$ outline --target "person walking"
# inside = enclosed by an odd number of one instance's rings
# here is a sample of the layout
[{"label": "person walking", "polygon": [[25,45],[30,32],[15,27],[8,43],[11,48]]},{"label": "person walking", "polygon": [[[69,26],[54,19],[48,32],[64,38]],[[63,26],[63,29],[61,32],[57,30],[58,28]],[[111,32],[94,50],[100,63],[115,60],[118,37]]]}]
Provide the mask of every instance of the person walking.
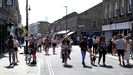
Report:
[{"label": "person walking", "polygon": [[66,40],[68,38],[64,38],[63,42],[62,40],[61,49],[61,53],[62,63],[64,63],[64,67],[65,66],[69,65],[67,64],[67,60],[68,58],[71,59],[69,53],[69,46]]},{"label": "person walking", "polygon": [[95,54],[95,56],[98,52],[98,42],[100,42],[96,39],[100,36],[95,36],[93,42],[93,54]]},{"label": "person walking", "polygon": [[98,63],[100,66],[100,62],[102,55],[103,57],[103,66],[106,66],[105,61],[107,52],[106,47],[106,45],[105,36],[103,35],[100,36],[99,47],[99,56]]},{"label": "person walking", "polygon": [[87,48],[87,38],[85,36],[81,42],[80,42],[79,46],[81,49],[82,61],[83,68],[84,67],[86,67],[85,60]]},{"label": "person walking", "polygon": [[53,54],[57,54],[55,52],[55,49],[57,45],[57,40],[55,36],[52,40],[52,44],[53,50]]},{"label": "person walking", "polygon": [[130,65],[129,61],[130,57],[130,53],[131,49],[130,51],[131,47],[131,42],[129,38],[129,36],[125,36],[126,50],[125,48],[124,57],[127,62],[127,65]]},{"label": "person walking", "polygon": [[36,50],[39,52],[43,51],[42,50],[42,47],[43,41],[42,37],[39,37],[37,44],[38,49]]},{"label": "person walking", "polygon": [[47,37],[44,39],[45,48],[44,49],[46,54],[44,55],[49,55],[49,50],[50,44],[50,40],[49,36],[45,36]]},{"label": "person walking", "polygon": [[32,60],[31,64],[37,64],[36,60],[36,56],[37,44],[37,39],[32,35],[34,34],[31,34],[28,40],[29,43],[28,48],[31,48],[32,49],[32,53],[31,51],[33,58],[33,62]]},{"label": "person walking", "polygon": [[19,62],[18,57],[18,49],[19,43],[16,37],[14,37],[14,47],[15,53],[16,63]]},{"label": "person walking", "polygon": [[89,36],[87,40],[88,48],[91,56],[93,53],[92,48],[93,44],[93,40],[91,35],[90,38]]},{"label": "person walking", "polygon": [[117,35],[114,35],[111,40],[112,42],[112,55],[115,55],[117,51],[116,50],[116,45]]},{"label": "person walking", "polygon": [[[11,35],[9,35],[7,40],[6,41],[8,51],[9,55],[9,66],[14,65],[15,65],[15,57],[14,44],[13,36]],[[12,59],[12,60],[11,61],[11,59]]]},{"label": "person walking", "polygon": [[[126,42],[125,44],[124,38],[123,40],[121,33],[120,35],[119,33],[118,38],[116,41],[116,46],[118,55],[119,65],[122,65],[121,62],[122,64],[123,62],[123,67],[125,65],[124,58],[124,53],[126,46]],[[121,56],[122,58],[122,62],[121,61]]]}]

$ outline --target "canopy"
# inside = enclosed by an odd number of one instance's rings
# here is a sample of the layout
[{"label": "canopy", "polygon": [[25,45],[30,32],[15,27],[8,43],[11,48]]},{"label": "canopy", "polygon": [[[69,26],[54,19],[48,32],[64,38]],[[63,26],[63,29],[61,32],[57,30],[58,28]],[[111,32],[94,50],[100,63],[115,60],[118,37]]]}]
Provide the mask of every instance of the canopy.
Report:
[{"label": "canopy", "polygon": [[60,31],[55,34],[65,34],[69,32],[70,30],[65,31],[67,30],[62,30],[64,31]]},{"label": "canopy", "polygon": [[67,36],[71,35],[72,34],[76,32],[74,31],[72,31],[68,33]]}]

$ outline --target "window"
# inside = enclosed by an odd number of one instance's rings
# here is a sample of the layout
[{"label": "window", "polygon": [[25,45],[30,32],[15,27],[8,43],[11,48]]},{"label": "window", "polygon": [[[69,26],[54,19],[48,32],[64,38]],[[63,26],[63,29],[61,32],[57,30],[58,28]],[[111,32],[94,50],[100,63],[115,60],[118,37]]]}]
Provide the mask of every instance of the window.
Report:
[{"label": "window", "polygon": [[6,5],[8,6],[12,6],[14,1],[15,0],[6,0]]},{"label": "window", "polygon": [[127,5],[128,9],[127,7],[128,10],[128,13],[131,13],[131,4],[132,6],[131,0],[128,0],[128,5],[127,3],[128,7]]},{"label": "window", "polygon": [[117,2],[115,2],[114,5],[114,17],[117,17],[117,8],[118,10]]},{"label": "window", "polygon": [[107,19],[107,7],[105,7],[104,16],[105,19]]},{"label": "window", "polygon": [[96,27],[97,25],[96,21],[94,19],[92,22],[92,27]]},{"label": "window", "polygon": [[120,15],[124,15],[124,0],[121,0],[120,3]]},{"label": "window", "polygon": [[109,6],[109,18],[113,17],[112,16],[111,13],[112,15],[112,8],[110,4]]}]

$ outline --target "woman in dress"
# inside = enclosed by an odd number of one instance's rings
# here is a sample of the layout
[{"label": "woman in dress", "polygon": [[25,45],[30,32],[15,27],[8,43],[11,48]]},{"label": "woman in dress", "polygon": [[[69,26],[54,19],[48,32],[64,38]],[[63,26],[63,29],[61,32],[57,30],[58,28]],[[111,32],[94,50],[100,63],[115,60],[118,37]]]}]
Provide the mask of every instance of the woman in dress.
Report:
[{"label": "woman in dress", "polygon": [[124,56],[126,61],[127,59],[127,65],[129,65],[130,54],[131,42],[132,41],[130,41],[128,36],[125,36],[126,50],[125,48]]}]

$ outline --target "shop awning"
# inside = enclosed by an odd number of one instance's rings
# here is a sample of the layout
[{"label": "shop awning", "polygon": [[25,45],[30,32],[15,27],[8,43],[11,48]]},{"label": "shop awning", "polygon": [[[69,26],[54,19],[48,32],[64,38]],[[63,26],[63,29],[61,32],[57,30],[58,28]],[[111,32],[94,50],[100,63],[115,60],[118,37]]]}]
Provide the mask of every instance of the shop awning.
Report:
[{"label": "shop awning", "polygon": [[74,31],[70,31],[72,32],[67,33],[67,36],[69,36],[73,34],[74,33],[76,32]]},{"label": "shop awning", "polygon": [[65,31],[67,30],[62,30],[64,31],[60,31],[55,34],[65,34],[69,32],[70,30]]}]

